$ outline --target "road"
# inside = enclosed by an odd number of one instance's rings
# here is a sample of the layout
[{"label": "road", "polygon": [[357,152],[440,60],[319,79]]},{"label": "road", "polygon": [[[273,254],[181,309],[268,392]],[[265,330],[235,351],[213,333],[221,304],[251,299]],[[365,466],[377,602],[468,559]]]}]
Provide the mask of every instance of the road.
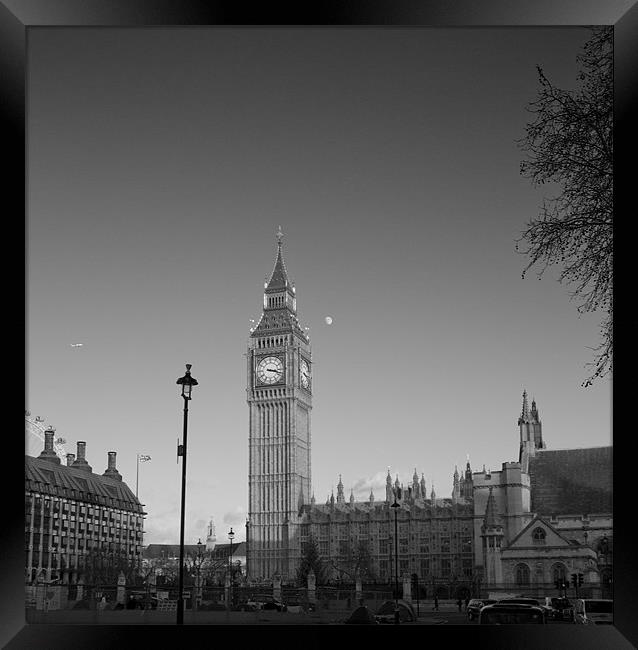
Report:
[{"label": "road", "polygon": [[[328,609],[310,613],[298,613],[270,611],[242,612],[208,611],[193,612],[187,609],[184,614],[184,625],[327,625],[342,624],[349,614],[347,610],[332,610]],[[107,610],[102,611],[76,610],[38,611],[28,609],[27,622],[32,623],[52,624],[109,625],[175,625],[176,616],[175,612],[164,612],[152,610]],[[476,621],[468,621],[467,616],[464,612],[460,613],[454,608],[449,607],[438,612],[421,610],[417,621],[403,624],[408,626],[419,625],[477,625]],[[552,621],[551,624],[564,624]]]}]

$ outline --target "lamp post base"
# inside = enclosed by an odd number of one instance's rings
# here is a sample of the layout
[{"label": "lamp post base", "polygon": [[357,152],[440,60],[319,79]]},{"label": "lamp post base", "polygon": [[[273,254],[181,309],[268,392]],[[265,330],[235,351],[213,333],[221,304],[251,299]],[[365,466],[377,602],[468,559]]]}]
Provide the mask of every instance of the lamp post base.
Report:
[{"label": "lamp post base", "polygon": [[178,598],[177,603],[177,624],[183,624],[184,620],[184,599],[182,598]]}]

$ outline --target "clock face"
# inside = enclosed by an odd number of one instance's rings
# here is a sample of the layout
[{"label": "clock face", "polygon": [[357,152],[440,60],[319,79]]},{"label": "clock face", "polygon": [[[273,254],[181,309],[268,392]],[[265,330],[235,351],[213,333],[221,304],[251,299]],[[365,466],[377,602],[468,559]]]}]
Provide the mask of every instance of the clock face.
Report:
[{"label": "clock face", "polygon": [[305,389],[309,388],[310,382],[310,369],[308,363],[302,359],[300,365],[300,378],[301,384]]},{"label": "clock face", "polygon": [[258,380],[264,384],[273,384],[281,380],[283,373],[283,364],[280,358],[272,356],[263,358],[258,364],[256,371]]}]

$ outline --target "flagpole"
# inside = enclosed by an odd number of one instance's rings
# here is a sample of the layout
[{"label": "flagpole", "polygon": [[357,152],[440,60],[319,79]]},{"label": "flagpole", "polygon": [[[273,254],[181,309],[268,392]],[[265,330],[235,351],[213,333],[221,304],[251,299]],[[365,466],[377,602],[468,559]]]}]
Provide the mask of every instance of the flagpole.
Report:
[{"label": "flagpole", "polygon": [[139,485],[139,465],[140,461],[142,462],[151,461],[151,456],[144,454],[137,453],[136,468],[136,490],[135,495],[138,499]]}]

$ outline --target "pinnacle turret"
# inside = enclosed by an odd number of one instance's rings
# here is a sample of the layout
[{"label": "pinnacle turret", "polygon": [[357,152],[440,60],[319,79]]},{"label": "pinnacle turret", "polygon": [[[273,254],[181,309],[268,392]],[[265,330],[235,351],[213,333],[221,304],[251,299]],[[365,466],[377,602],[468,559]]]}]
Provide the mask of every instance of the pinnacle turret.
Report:
[{"label": "pinnacle turret", "polygon": [[251,337],[267,334],[280,334],[291,331],[301,337],[305,342],[309,342],[309,337],[304,331],[296,314],[296,291],[294,285],[289,279],[282,251],[283,234],[280,226],[277,236],[277,253],[274,266],[270,278],[266,277],[264,287],[263,312],[257,324],[251,328]]},{"label": "pinnacle turret", "polygon": [[276,236],[278,241],[277,243],[278,249],[274,267],[266,287],[266,291],[278,291],[290,287],[292,291],[292,285],[289,281],[287,272],[282,252],[283,234],[282,230],[280,225]]},{"label": "pinnacle turret", "polygon": [[500,518],[498,514],[496,506],[496,502],[493,493],[493,486],[490,486],[489,491],[484,518],[484,526],[487,528],[494,528],[501,525]]}]

